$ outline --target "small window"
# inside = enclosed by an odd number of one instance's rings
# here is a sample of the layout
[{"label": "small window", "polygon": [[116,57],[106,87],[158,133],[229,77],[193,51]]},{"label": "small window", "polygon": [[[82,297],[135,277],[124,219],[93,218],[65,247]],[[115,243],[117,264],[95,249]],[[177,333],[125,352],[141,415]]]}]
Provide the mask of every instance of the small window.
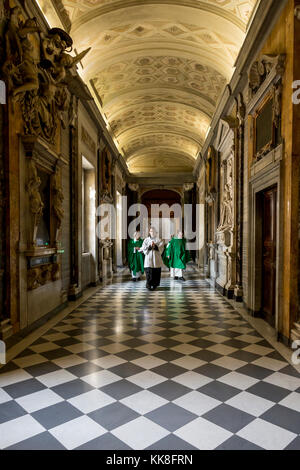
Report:
[{"label": "small window", "polygon": [[93,165],[82,155],[82,253],[91,253],[94,251],[95,223],[95,174]]}]

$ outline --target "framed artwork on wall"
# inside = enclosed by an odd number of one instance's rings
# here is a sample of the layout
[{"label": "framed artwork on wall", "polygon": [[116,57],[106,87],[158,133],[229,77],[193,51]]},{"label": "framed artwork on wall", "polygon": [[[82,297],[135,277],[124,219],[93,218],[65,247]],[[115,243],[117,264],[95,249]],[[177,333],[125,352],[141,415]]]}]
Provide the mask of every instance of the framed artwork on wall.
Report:
[{"label": "framed artwork on wall", "polygon": [[271,93],[268,93],[262,102],[257,108],[253,117],[253,127],[254,131],[253,135],[254,139],[254,158],[257,160],[274,148],[276,145],[276,127],[274,121],[274,99],[272,91]]}]

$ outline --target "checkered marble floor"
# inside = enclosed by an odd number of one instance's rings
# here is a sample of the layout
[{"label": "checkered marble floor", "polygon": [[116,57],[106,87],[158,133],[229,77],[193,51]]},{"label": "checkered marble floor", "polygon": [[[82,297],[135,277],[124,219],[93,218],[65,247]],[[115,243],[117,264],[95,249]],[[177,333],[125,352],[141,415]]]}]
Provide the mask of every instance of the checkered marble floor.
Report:
[{"label": "checkered marble floor", "polygon": [[158,291],[147,292],[144,282],[119,281],[100,289],[97,293],[0,370],[0,449],[103,449],[107,450],[144,449],[164,450],[223,449],[300,449],[300,378],[298,372],[218,294],[211,290],[206,282],[192,277],[184,283],[164,278]]}]

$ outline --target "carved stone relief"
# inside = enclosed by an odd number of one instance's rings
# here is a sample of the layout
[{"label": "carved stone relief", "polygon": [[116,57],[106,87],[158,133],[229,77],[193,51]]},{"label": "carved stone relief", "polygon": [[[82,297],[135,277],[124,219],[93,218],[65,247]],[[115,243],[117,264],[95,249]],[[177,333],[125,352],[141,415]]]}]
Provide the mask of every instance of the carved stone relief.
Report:
[{"label": "carved stone relief", "polygon": [[99,264],[100,264],[99,268],[101,281],[104,282],[113,276],[113,264],[112,259],[113,255],[112,252],[114,243],[110,240],[108,238],[104,240],[101,240],[99,243],[100,250],[99,257]]},{"label": "carved stone relief", "polygon": [[264,55],[258,60],[254,62],[250,70],[249,75],[249,89],[250,99],[257,93],[262,84],[266,81],[269,76],[274,74],[277,75],[282,76],[284,72],[285,68],[285,56],[286,55],[282,54],[278,56]]},{"label": "carved stone relief", "polygon": [[60,271],[58,262],[53,264],[49,264],[29,269],[27,275],[27,282],[28,290],[33,290],[38,288],[44,285],[48,282],[54,282],[59,279],[59,271]]},{"label": "carved stone relief", "polygon": [[204,167],[202,167],[200,171],[199,177],[197,183],[198,192],[199,196],[199,204],[204,204],[205,202],[205,176]]},{"label": "carved stone relief", "polygon": [[71,52],[73,42],[70,36],[64,31],[58,28],[50,29],[46,34],[41,31],[35,18],[30,18],[25,21],[21,20],[21,10],[17,7],[10,9],[10,15],[6,29],[5,38],[5,61],[3,67],[3,72],[7,79],[10,94],[15,102],[20,103],[24,126],[25,135],[41,136],[49,143],[54,143],[57,129],[59,122],[65,125],[64,111],[68,109],[69,95],[67,85],[72,76],[72,70],[76,65],[87,53],[89,49],[74,57],[65,51]]},{"label": "carved stone relief", "polygon": [[82,126],[81,129],[81,139],[83,143],[87,146],[90,151],[94,154],[96,153],[96,144],[84,126]]},{"label": "carved stone relief", "polygon": [[207,193],[210,194],[214,194],[216,190],[215,186],[216,178],[216,151],[214,147],[210,146],[208,151],[206,163],[206,183]]},{"label": "carved stone relief", "polygon": [[31,215],[30,231],[29,242],[30,247],[36,247],[36,236],[39,223],[43,213],[43,209],[44,205],[42,201],[39,189],[41,182],[40,178],[38,177],[36,165],[31,158],[28,163],[28,178],[26,187],[29,199],[29,207]]},{"label": "carved stone relief", "polygon": [[102,178],[101,193],[102,198],[110,198],[111,196],[112,173],[111,162],[111,156],[107,149],[105,148],[102,153],[101,165],[101,174]]},{"label": "carved stone relief", "polygon": [[[4,274],[5,272],[5,263],[6,241],[6,237],[5,230],[0,230],[0,322],[6,317],[7,313],[7,309],[4,308],[5,294],[5,284],[6,278]],[[4,167],[5,155],[5,151],[4,140],[2,137],[0,140],[0,226],[5,228],[5,219],[7,203],[6,199],[6,181]],[[0,106],[0,133],[3,137],[4,133],[4,106]],[[1,331],[0,336],[1,338]]]},{"label": "carved stone relief", "polygon": [[216,282],[217,288],[221,290],[223,294],[231,298],[233,297],[234,289],[236,282],[236,272],[235,259],[236,255],[235,226],[235,196],[235,144],[234,137],[238,122],[238,118],[230,116],[221,120],[218,137],[218,149],[220,156],[220,170],[219,174],[217,199],[219,208],[218,223],[215,233],[215,243],[214,247],[215,251],[215,260]]},{"label": "carved stone relief", "polygon": [[[48,282],[52,282],[60,277],[59,263],[55,260],[50,260],[44,263],[44,257],[57,255],[58,253],[60,232],[64,215],[63,206],[64,196],[61,181],[61,168],[62,162],[58,160],[54,152],[49,152],[43,145],[37,137],[28,137],[23,136],[22,140],[26,156],[27,179],[25,188],[28,198],[27,203],[23,206],[28,208],[28,216],[26,216],[28,230],[26,256],[28,265],[27,276],[27,286],[28,290],[36,289]],[[46,223],[49,231],[49,240],[43,239],[44,243],[40,244],[38,240],[38,234],[41,227]],[[37,262],[40,266],[34,266]],[[44,211],[47,216],[45,219],[44,215]]]},{"label": "carved stone relief", "polygon": [[236,220],[237,228],[236,232],[237,242],[237,284],[235,290],[235,298],[240,301],[242,300],[243,296],[243,236],[244,192],[244,149],[245,127],[246,108],[242,94],[240,93],[236,99],[236,112],[238,124],[235,134],[235,153],[236,169],[237,173],[235,178],[236,184],[237,213]]},{"label": "carved stone relief", "polygon": [[221,204],[220,223],[217,229],[217,232],[222,232],[233,229],[233,156],[230,156],[227,160],[223,161],[223,188],[221,200]]},{"label": "carved stone relief", "polygon": [[281,130],[282,94],[282,79],[285,69],[285,62],[286,58],[285,53],[277,56],[264,55],[252,65],[249,74],[249,102],[247,107],[247,111],[250,119],[249,126],[250,138],[252,143],[249,149],[249,160],[254,164],[282,143]]},{"label": "carved stone relief", "polygon": [[56,247],[58,244],[59,232],[61,228],[62,222],[64,215],[63,205],[64,197],[62,188],[61,183],[61,170],[57,167],[54,174],[52,178],[52,201],[53,213],[55,220],[55,241]]}]

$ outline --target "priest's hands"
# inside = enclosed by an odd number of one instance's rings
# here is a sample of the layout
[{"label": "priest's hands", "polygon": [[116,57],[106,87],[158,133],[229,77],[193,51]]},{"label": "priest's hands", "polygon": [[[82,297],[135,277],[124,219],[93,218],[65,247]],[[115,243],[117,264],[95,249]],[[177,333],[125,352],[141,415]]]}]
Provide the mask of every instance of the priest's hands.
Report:
[{"label": "priest's hands", "polygon": [[148,247],[147,252],[149,253],[151,251],[158,251],[158,247],[157,245],[153,243],[152,245]]},{"label": "priest's hands", "polygon": [[158,251],[158,246],[153,242],[152,241],[152,245],[151,249],[154,251]]}]

